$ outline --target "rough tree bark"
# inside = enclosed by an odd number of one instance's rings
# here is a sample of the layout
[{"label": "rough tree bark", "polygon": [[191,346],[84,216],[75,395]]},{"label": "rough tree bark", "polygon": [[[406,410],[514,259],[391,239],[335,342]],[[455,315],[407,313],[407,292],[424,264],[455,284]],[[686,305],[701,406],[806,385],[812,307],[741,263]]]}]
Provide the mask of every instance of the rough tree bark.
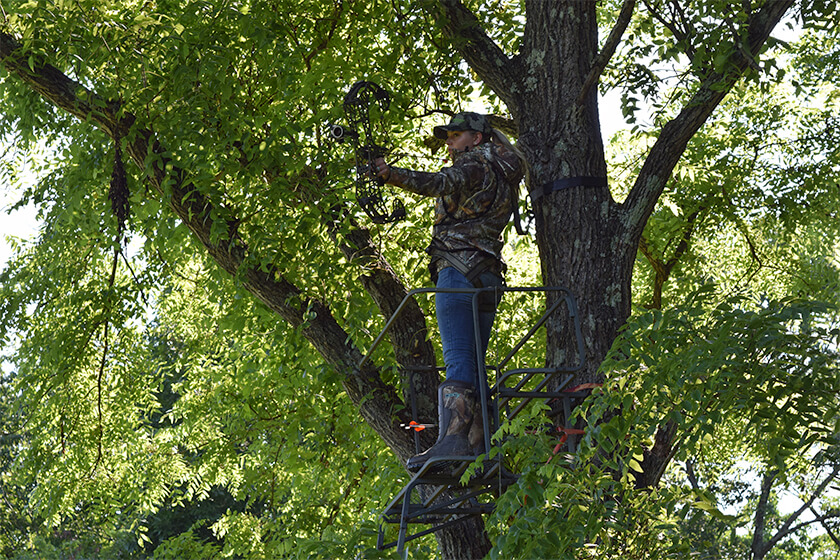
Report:
[{"label": "rough tree bark", "polygon": [[[748,48],[733,48],[730,67],[724,75],[709,70],[692,99],[662,131],[625,201],[614,201],[608,188],[577,186],[550,193],[535,199],[536,232],[545,284],[567,286],[576,293],[582,318],[587,365],[577,382],[603,381],[597,369],[630,313],[632,269],[641,233],[672,171],[689,141],[752,62],[744,53],[759,53],[771,30],[793,4],[793,0],[766,2],[752,13],[747,23]],[[634,0],[625,0],[623,12],[603,52],[599,56],[596,2],[525,0],[527,21],[520,52],[510,58],[486,34],[477,18],[458,0],[440,0],[437,7],[453,46],[478,75],[505,102],[519,130],[519,143],[531,166],[531,189],[556,180],[574,177],[606,177],[606,167],[597,106],[597,79],[634,8]],[[398,425],[409,420],[398,391],[382,382],[374,364],[357,367],[362,355],[322,302],[305,299],[301,290],[277,274],[249,266],[251,248],[237,235],[235,216],[228,222],[229,239],[214,240],[209,233],[214,202],[201,195],[177,168],[167,172],[160,158],[149,177],[158,197],[163,198],[224,270],[243,279],[244,287],[293,326],[300,327],[309,341],[344,377],[343,385],[363,417],[403,461],[414,453],[413,440]],[[0,64],[53,105],[94,123],[110,136],[126,139],[126,152],[143,170],[149,152],[165,153],[148,127],[46,63],[30,67],[28,55],[10,34],[0,34]],[[345,254],[374,263],[362,282],[387,317],[407,292],[378,253],[366,230],[359,228],[343,241]],[[392,341],[404,365],[434,367],[434,353],[420,334],[426,330],[425,318],[419,308],[411,307],[398,323]],[[437,534],[444,558],[481,558],[491,547],[479,519]],[[642,487],[657,483],[680,436],[665,425],[643,463]],[[563,364],[571,351],[571,339],[564,323],[550,323],[548,365]],[[428,415],[434,410],[434,382],[421,383],[421,413]],[[168,179],[175,179],[174,186],[163,188]],[[316,314],[305,319],[307,310]]]}]

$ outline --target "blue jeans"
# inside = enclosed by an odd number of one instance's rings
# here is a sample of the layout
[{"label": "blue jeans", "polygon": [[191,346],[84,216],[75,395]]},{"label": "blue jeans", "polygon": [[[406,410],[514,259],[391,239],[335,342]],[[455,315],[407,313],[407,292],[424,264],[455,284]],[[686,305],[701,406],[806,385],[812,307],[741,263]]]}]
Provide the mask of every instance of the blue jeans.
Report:
[{"label": "blue jeans", "polygon": [[[446,368],[446,380],[463,382],[478,388],[478,369],[475,344],[476,340],[472,307],[473,303],[473,293],[437,293],[435,299],[437,319],[442,342],[443,356]],[[439,272],[436,288],[469,289],[475,288],[460,271],[448,266]],[[483,362],[487,348],[495,315],[495,304],[488,309],[480,311],[478,323],[481,346],[480,356]],[[501,285],[501,278],[491,273],[484,273],[479,278],[485,287]],[[493,299],[493,294],[483,294],[484,298]]]}]

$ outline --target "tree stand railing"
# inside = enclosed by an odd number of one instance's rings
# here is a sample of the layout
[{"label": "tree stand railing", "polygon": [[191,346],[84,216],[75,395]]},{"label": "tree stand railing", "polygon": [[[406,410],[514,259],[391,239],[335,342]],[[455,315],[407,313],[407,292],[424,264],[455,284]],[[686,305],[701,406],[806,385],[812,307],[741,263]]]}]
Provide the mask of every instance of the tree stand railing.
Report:
[{"label": "tree stand railing", "polygon": [[[420,294],[445,293],[472,293],[472,306],[482,411],[484,422],[485,449],[491,450],[491,437],[495,427],[501,426],[501,418],[511,421],[534,399],[560,402],[565,419],[570,418],[573,399],[583,399],[588,393],[566,389],[576,373],[584,367],[584,348],[576,302],[572,292],[562,287],[490,287],[477,289],[452,289],[420,288],[408,293],[383,328],[359,366],[367,362],[409,300]],[[382,513],[377,546],[380,550],[396,546],[399,554],[405,555],[407,542],[456,524],[470,517],[491,513],[495,507],[495,500],[505,489],[516,481],[516,475],[506,469],[501,455],[489,460],[485,454],[482,464],[464,485],[460,479],[478,457],[472,456],[430,458],[388,505]],[[492,291],[495,298],[507,293],[543,292],[547,295],[554,292],[558,296],[496,365],[485,364],[481,354],[478,302],[479,295]],[[539,368],[509,368],[514,357],[561,308],[566,308],[565,319],[571,323],[575,339],[576,355],[573,364]],[[394,541],[385,543],[385,524],[399,524],[398,538]],[[409,394],[413,421],[417,423],[417,410],[413,382],[409,381]],[[568,453],[575,454],[577,445],[576,434],[568,434],[565,443]],[[408,530],[411,525],[424,525],[429,527],[411,534]],[[490,388],[487,370],[495,371],[495,384]],[[440,463],[447,463],[445,474],[437,473]],[[419,454],[419,437],[415,430],[415,446]]]}]

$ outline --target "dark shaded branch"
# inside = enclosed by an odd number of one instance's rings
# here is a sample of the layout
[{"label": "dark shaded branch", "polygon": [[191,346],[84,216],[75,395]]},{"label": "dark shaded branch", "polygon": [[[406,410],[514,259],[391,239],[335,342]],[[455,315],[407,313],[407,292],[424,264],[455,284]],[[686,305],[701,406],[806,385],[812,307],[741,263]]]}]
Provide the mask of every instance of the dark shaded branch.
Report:
[{"label": "dark shaded branch", "polygon": [[692,488],[696,491],[700,491],[700,486],[698,478],[694,467],[694,463],[692,459],[688,459],[685,464],[685,469],[688,480]]},{"label": "dark shaded branch", "polygon": [[[793,524],[805,511],[812,507],[817,498],[821,495],[832,481],[836,480],[838,473],[840,473],[840,465],[834,467],[834,468],[813,492],[807,501],[797,510],[787,517],[781,527],[776,532],[767,542],[763,542],[764,518],[761,519],[762,523],[762,527],[761,540],[759,540],[758,523],[758,516],[760,512],[757,512],[756,521],[756,532],[754,537],[752,549],[753,557],[757,559],[762,558],[783,539],[794,533],[801,528],[817,521],[816,520],[798,524],[795,527]],[[762,497],[764,497],[764,487],[762,487]]]},{"label": "dark shaded branch", "polygon": [[812,505],[809,509],[815,516],[815,521],[819,522],[830,538],[840,550],[840,537],[837,536],[830,525],[826,523],[827,520],[840,517],[840,513],[830,513],[823,515],[820,514]]},{"label": "dark shaded branch", "polygon": [[[334,3],[332,18],[328,18],[329,24],[329,30],[318,44],[313,46],[310,51],[303,58],[307,70],[311,70],[312,60],[329,45],[333,38],[343,15],[344,5],[343,1],[340,0]],[[294,38],[297,42],[297,37]]]},{"label": "dark shaded branch", "polygon": [[[742,51],[733,45],[728,69],[723,74],[712,71],[703,78],[697,91],[677,116],[665,125],[650,152],[629,195],[622,206],[627,218],[625,222],[627,243],[634,245],[638,242],[643,229],[673,170],[691,139],[751,64]],[[765,3],[760,10],[751,15],[747,23],[748,53],[758,53],[770,35],[772,30],[793,4],[793,0],[779,0]]]},{"label": "dark shaded branch", "polygon": [[738,218],[737,213],[737,206],[729,195],[725,183],[721,187],[721,192],[723,197],[726,202],[733,210],[734,221],[735,221],[739,230],[742,234],[748,246],[752,258],[758,265],[760,269],[764,265],[755,244],[752,240],[747,226],[742,219]]},{"label": "dark shaded branch", "polygon": [[645,257],[653,269],[655,274],[652,300],[650,304],[644,306],[649,309],[662,309],[662,293],[665,282],[667,281],[674,267],[679,261],[688,249],[690,241],[696,226],[698,216],[705,207],[701,206],[687,218],[688,228],[684,231],[674,252],[670,259],[664,260],[654,255],[648,245],[644,234],[641,238],[639,244],[639,250]]},{"label": "dark shaded branch", "polygon": [[[696,32],[686,16],[684,11],[678,0],[671,0],[670,6],[672,19],[670,20],[665,17],[647,0],[644,3],[651,15],[665,27],[669,30],[677,41],[683,44],[683,48],[690,61],[694,61],[696,52],[689,40]],[[682,24],[682,28],[678,25],[678,21]]]},{"label": "dark shaded branch", "polygon": [[773,484],[778,474],[778,470],[774,469],[766,473],[762,479],[761,489],[758,501],[756,507],[756,512],[754,524],[754,531],[751,546],[751,554],[753,559],[762,558],[766,552],[764,549],[764,536],[766,529],[766,523],[767,513],[769,506],[769,499]]},{"label": "dark shaded branch", "polygon": [[[98,467],[102,459],[102,444],[104,432],[104,428],[102,406],[102,388],[104,375],[109,349],[109,339],[110,309],[104,309],[104,315],[105,317],[103,327],[103,342],[102,357],[99,366],[96,383],[97,399],[97,454],[96,459],[89,476],[93,476],[94,472]],[[109,294],[113,292],[116,278],[116,273],[120,252],[120,248],[115,248],[113,257],[111,270],[108,282],[108,290]],[[110,301],[107,301],[105,306],[110,308]]]},{"label": "dark shaded branch", "polygon": [[654,271],[654,277],[653,294],[651,302],[644,306],[649,309],[661,309],[661,294],[665,279],[667,277],[666,266],[662,260],[654,254],[648,243],[647,237],[643,234],[639,241],[638,247],[639,251],[646,259]]},{"label": "dark shaded branch", "polygon": [[439,0],[439,4],[444,14],[445,21],[444,30],[454,47],[484,83],[488,85],[509,107],[515,107],[514,96],[519,79],[514,69],[515,65],[512,61],[485,32],[476,16],[458,0]]},{"label": "dark shaded branch", "polygon": [[635,8],[636,0],[624,0],[619,16],[603,47],[597,56],[576,100],[577,104],[582,105],[586,99],[589,90],[595,85],[615,52],[630,21]]},{"label": "dark shaded branch", "polygon": [[674,421],[668,421],[658,428],[652,448],[644,450],[644,458],[641,464],[642,473],[637,476],[635,483],[637,488],[653,488],[658,484],[677,449],[676,441],[677,425]]}]

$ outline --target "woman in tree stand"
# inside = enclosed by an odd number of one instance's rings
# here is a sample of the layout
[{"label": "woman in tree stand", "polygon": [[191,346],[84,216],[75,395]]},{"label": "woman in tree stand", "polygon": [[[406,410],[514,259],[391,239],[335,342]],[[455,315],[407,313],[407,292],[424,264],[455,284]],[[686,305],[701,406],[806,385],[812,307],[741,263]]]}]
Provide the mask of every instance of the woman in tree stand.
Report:
[{"label": "woman in tree stand", "polygon": [[[435,127],[434,136],[445,141],[453,164],[434,174],[388,166],[382,157],[375,161],[375,173],[387,183],[420,195],[437,197],[431,246],[426,251],[431,255],[430,272],[437,288],[463,289],[502,286],[506,266],[501,255],[503,245],[502,232],[510,219],[525,165],[523,156],[500,131],[491,128],[485,115],[468,112],[455,115],[448,125]],[[439,388],[439,434],[437,442],[425,452],[408,459],[407,468],[412,471],[419,470],[429,458],[464,455],[478,456],[484,452],[483,421],[479,399],[472,300],[472,293],[438,293],[435,300],[437,319],[441,335],[446,378]],[[491,292],[479,300],[479,326],[482,361],[486,351],[498,302]]]}]

